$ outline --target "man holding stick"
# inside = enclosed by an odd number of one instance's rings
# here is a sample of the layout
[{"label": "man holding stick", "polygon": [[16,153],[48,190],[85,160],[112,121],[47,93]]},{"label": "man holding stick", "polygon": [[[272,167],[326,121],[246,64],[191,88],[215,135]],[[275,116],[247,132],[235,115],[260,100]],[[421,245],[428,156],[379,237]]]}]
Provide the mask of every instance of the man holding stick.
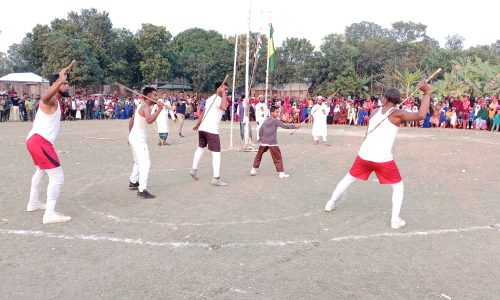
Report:
[{"label": "man holding stick", "polygon": [[[27,138],[26,145],[35,165],[36,169],[31,182],[30,198],[27,207],[27,211],[30,212],[46,209],[43,218],[43,224],[58,223],[70,221],[72,217],[61,214],[55,211],[55,207],[64,181],[64,176],[60,162],[56,152],[53,146],[55,142],[60,128],[61,112],[60,100],[64,97],[69,97],[69,88],[67,79],[68,73],[74,63],[74,60],[69,66],[60,70],[59,74],[52,75],[49,81],[50,87],[40,100],[38,112],[33,123],[32,129],[29,133]],[[40,184],[44,173],[47,173],[49,180],[47,191],[47,199],[46,204],[40,203],[39,196]]]},{"label": "man holding stick", "polygon": [[204,152],[204,148],[208,146],[208,150],[212,151],[213,178],[211,182],[213,186],[225,186],[229,185],[220,179],[221,151],[219,132],[219,128],[222,116],[227,108],[226,96],[228,89],[228,85],[225,81],[215,83],[216,94],[213,95],[206,100],[205,109],[202,118],[200,118],[193,130],[198,131],[199,141],[198,147],[194,155],[192,168],[189,172],[189,174],[193,179],[198,180],[198,165]]},{"label": "man holding stick", "polygon": [[323,101],[324,100],[322,96],[317,96],[317,103],[312,107],[311,111],[311,115],[313,119],[312,133],[314,141],[314,145],[319,145],[319,137],[322,137],[324,143],[326,144],[327,128],[327,117],[330,110],[330,107],[326,105]]},{"label": "man holding stick", "polygon": [[[157,90],[152,87],[145,87],[142,93],[145,97],[145,102],[138,107],[130,119],[129,124],[129,134],[128,141],[133,153],[134,163],[133,169],[130,178],[129,189],[132,190],[138,189],[137,196],[146,199],[154,198],[157,197],[147,192],[147,183],[150,166],[150,157],[147,142],[147,125],[154,122],[163,109],[163,101],[156,101],[157,95]],[[156,102],[158,109],[152,115],[150,107]]]},{"label": "man holding stick", "polygon": [[338,184],[330,199],[323,210],[329,212],[336,207],[335,203],[339,198],[356,179],[367,180],[371,173],[374,172],[379,180],[380,184],[391,184],[393,189],[391,227],[394,229],[399,229],[405,226],[406,222],[399,217],[402,204],[404,188],[403,182],[397,166],[393,159],[392,149],[400,124],[406,122],[418,121],[425,118],[429,106],[431,85],[424,81],[419,84],[419,88],[424,94],[420,109],[416,113],[403,110],[397,108],[401,100],[400,90],[393,88],[389,88],[384,94],[384,106],[374,110],[371,115],[366,137],[352,166],[349,172]]}]

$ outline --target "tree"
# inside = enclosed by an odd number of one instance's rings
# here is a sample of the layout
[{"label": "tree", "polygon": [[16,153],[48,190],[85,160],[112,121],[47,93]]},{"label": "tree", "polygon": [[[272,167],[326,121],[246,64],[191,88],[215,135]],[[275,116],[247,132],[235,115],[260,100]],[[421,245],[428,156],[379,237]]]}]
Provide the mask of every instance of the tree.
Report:
[{"label": "tree", "polygon": [[389,35],[396,39],[397,41],[402,42],[412,43],[417,41],[422,40],[426,37],[426,32],[427,26],[421,23],[407,22],[399,21],[392,24],[392,28],[389,32]]},{"label": "tree", "polygon": [[442,77],[444,73],[452,71],[453,65],[453,60],[461,57],[465,57],[465,53],[461,50],[447,49],[434,49],[423,57],[420,66],[421,69],[424,73],[431,74],[440,67],[443,71],[438,75],[438,79]]},{"label": "tree", "polygon": [[167,58],[162,56],[163,51],[168,48],[171,41],[172,35],[168,32],[164,26],[158,26],[151,24],[142,24],[142,28],[136,33],[134,43],[140,56],[140,62],[139,64],[141,72],[145,82],[151,83],[160,80],[167,80],[171,78],[171,64]]},{"label": "tree", "polygon": [[189,82],[196,91],[213,91],[214,82],[222,81],[227,74],[231,73],[233,65],[233,51],[228,41],[219,33],[212,30],[208,31],[200,28],[192,28],[178,34],[173,40],[172,44],[173,50],[179,54],[184,66],[184,71]]},{"label": "tree", "polygon": [[354,65],[351,61],[346,61],[343,68],[342,72],[338,75],[334,84],[335,93],[342,95],[354,95],[358,96],[365,97],[369,96],[369,89],[367,85],[370,81],[369,77],[365,76],[360,76],[355,72]]},{"label": "tree", "polygon": [[495,65],[499,65],[500,63],[500,53],[496,55],[494,48],[490,46],[486,45],[482,45],[482,46],[471,47],[463,52],[466,57],[471,57],[469,58],[474,59],[476,57],[480,58],[483,62],[484,62],[488,61],[490,64]]},{"label": "tree", "polygon": [[109,53],[110,57],[115,58],[108,64],[107,79],[108,82],[115,82],[117,81],[125,84],[129,86],[135,87],[140,89],[143,79],[140,68],[140,55],[134,43],[134,35],[128,29],[123,28],[121,29],[113,29],[115,37],[110,47],[111,51]]},{"label": "tree", "polygon": [[46,25],[42,25],[38,24],[33,28],[32,32],[27,33],[21,44],[15,44],[10,47],[8,52],[9,54],[9,58],[14,64],[14,69],[16,72],[25,71],[30,71],[39,74],[41,73],[43,65],[46,59],[44,55],[44,44],[51,31],[50,27]]},{"label": "tree", "polygon": [[462,50],[463,49],[464,37],[458,34],[453,34],[455,35],[448,35],[446,38],[445,49],[460,50]]},{"label": "tree", "polygon": [[415,84],[421,79],[422,75],[420,71],[412,72],[408,71],[408,69],[405,69],[402,73],[396,70],[394,76],[399,83],[401,88],[401,89],[405,91],[406,97],[408,97],[415,87]]},{"label": "tree", "polygon": [[101,83],[104,75],[97,59],[94,55],[90,46],[81,40],[70,37],[61,32],[52,32],[46,38],[43,45],[43,56],[46,58],[42,68],[41,74],[46,77],[50,76],[51,74],[58,73],[61,68],[68,65],[74,58],[77,62],[71,73],[70,80],[70,84],[80,87],[94,86]]},{"label": "tree", "polygon": [[11,65],[11,69],[15,72],[27,72],[31,69],[28,66],[28,62],[25,60],[22,52],[23,48],[22,44],[12,44],[7,51],[8,55],[9,56],[5,58],[9,61]]},{"label": "tree", "polygon": [[3,52],[0,52],[0,77],[10,73],[13,72],[12,62],[11,62]]},{"label": "tree", "polygon": [[313,81],[322,81],[327,80],[331,81],[337,78],[338,75],[344,70],[346,61],[352,61],[358,54],[358,49],[346,42],[344,35],[338,34],[331,34],[324,37],[322,45],[320,47],[322,54],[321,59],[325,61],[319,63],[325,65],[318,78],[314,78]]},{"label": "tree", "polygon": [[279,66],[273,73],[273,80],[278,84],[294,82],[309,82],[311,79],[311,71],[314,47],[309,40],[305,39],[292,38],[288,38],[283,41],[282,46],[276,49],[276,65]]},{"label": "tree", "polygon": [[371,22],[364,21],[359,23],[354,23],[346,27],[345,32],[346,41],[352,45],[358,45],[363,41],[371,39],[371,40],[381,38],[387,36],[388,32],[379,25]]}]

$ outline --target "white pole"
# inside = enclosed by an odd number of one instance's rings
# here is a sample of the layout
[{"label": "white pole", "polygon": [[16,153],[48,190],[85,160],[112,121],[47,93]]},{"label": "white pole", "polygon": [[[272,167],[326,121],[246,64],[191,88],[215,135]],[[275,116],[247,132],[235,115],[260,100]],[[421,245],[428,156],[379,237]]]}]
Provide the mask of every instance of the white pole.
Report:
[{"label": "white pole", "polygon": [[244,131],[244,141],[246,147],[249,143],[249,102],[250,95],[249,82],[249,63],[250,41],[250,28],[251,6],[251,0],[249,1],[248,24],[248,28],[246,38],[246,55],[245,78],[245,99],[244,120],[246,121]]},{"label": "white pole", "polygon": [[[266,66],[266,75],[265,92],[265,103],[267,107],[268,92],[268,88],[269,72],[269,38],[271,37],[268,37],[268,47],[267,51]],[[270,23],[269,26],[270,27]],[[268,29],[270,30],[270,28]]]},{"label": "white pole", "polygon": [[233,146],[233,133],[234,113],[235,89],[236,73],[237,72],[236,68],[237,64],[237,56],[238,42],[239,34],[236,34],[235,41],[234,58],[233,75],[232,92],[230,118],[231,116],[230,135],[230,148],[234,147]]}]

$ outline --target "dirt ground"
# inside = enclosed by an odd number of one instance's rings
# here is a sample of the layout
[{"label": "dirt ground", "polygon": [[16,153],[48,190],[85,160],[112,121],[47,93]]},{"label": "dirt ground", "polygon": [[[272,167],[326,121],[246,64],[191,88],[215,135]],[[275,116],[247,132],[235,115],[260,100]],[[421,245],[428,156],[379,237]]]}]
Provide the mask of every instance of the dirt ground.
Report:
[{"label": "dirt ground", "polygon": [[[282,129],[278,137],[289,179],[279,179],[269,154],[265,154],[259,175],[251,177],[249,173],[255,154],[229,149],[229,123],[222,123],[222,178],[230,184],[226,187],[211,187],[211,154],[206,151],[199,168],[201,179],[196,182],[187,174],[197,145],[197,134],[191,131],[192,121],[185,123],[184,138],[176,137],[177,124],[171,123],[170,146],[158,147],[155,129],[150,127],[149,144],[152,162],[147,189],[158,197],[151,200],[138,199],[134,191],[127,190],[133,160],[127,141],[127,120],[63,122],[56,146],[65,172],[65,181],[57,209],[74,219],[66,224],[42,225],[42,212],[26,212],[31,176],[34,169],[24,142],[32,123],[0,123],[0,130],[0,254],[0,299],[7,299],[411,299],[497,299],[500,294],[500,209],[499,203],[500,133],[441,129],[401,128],[393,151],[405,184],[405,198],[401,215],[409,225],[398,231],[390,229],[391,187],[378,184],[373,174],[367,182],[355,182],[330,214],[322,210],[339,180],[346,174],[356,155],[366,128],[330,125],[328,138],[330,145],[313,146],[310,128],[303,127],[294,136]],[[239,146],[239,132],[235,123],[234,139]],[[45,199],[46,177],[41,197]]]}]

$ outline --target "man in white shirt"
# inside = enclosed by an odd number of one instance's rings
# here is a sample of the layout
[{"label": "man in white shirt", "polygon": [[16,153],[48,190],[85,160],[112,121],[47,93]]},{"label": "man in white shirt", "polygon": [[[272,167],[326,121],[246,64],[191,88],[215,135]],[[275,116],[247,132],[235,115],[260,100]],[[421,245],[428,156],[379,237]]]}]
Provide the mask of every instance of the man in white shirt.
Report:
[{"label": "man in white shirt", "polygon": [[197,169],[205,148],[206,146],[212,152],[213,178],[211,182],[214,186],[227,186],[228,184],[221,180],[220,177],[221,152],[219,133],[219,128],[222,117],[227,108],[226,96],[228,89],[227,83],[217,82],[215,85],[216,93],[206,100],[205,109],[202,119],[201,117],[193,130],[198,131],[199,139],[199,144],[194,156],[192,167],[188,174],[194,179],[199,180]]},{"label": "man in white shirt", "polygon": [[157,94],[157,90],[152,87],[145,87],[142,94],[146,96],[144,103],[137,108],[134,114],[130,119],[129,124],[129,135],[128,140],[132,150],[134,161],[134,166],[130,178],[129,189],[132,190],[138,189],[137,196],[145,199],[154,198],[156,197],[147,191],[147,183],[150,166],[150,157],[147,142],[147,125],[153,123],[163,109],[163,101],[157,101],[158,108],[156,112],[152,113],[150,107],[156,102]]},{"label": "man in white shirt", "polygon": [[330,107],[326,105],[323,101],[323,97],[318,95],[317,99],[317,103],[312,107],[311,112],[313,119],[312,133],[314,140],[315,145],[319,144],[319,137],[322,137],[324,143],[326,143],[327,129],[327,117],[330,110]]},{"label": "man in white shirt", "polygon": [[265,100],[263,96],[259,96],[259,103],[257,103],[255,107],[256,124],[257,124],[256,129],[258,140],[259,138],[259,131],[262,125],[265,120],[269,115],[269,111],[265,102]]},{"label": "man in white shirt", "polygon": [[[168,137],[169,129],[169,124],[168,115],[170,114],[171,118],[175,120],[175,116],[172,109],[170,102],[167,98],[167,94],[163,92],[161,101],[162,100],[164,104],[163,111],[162,109],[156,120],[156,125],[160,140],[158,146],[166,145],[170,145],[166,141]],[[158,108],[158,104],[154,104],[152,112],[154,113]]]},{"label": "man in white shirt", "polygon": [[[61,114],[61,107],[60,102],[63,97],[69,97],[69,88],[67,78],[71,65],[60,70],[59,74],[52,75],[49,82],[50,86],[39,102],[39,109],[27,138],[26,144],[35,165],[36,169],[31,181],[31,185],[30,198],[27,207],[27,211],[31,212],[39,210],[46,210],[42,220],[43,224],[58,223],[70,221],[71,217],[67,216],[55,211],[56,206],[64,180],[64,176],[59,159],[53,145],[54,145],[60,128]],[[44,173],[47,173],[49,180],[47,191],[47,200],[46,205],[40,202],[39,196],[41,181]]]}]

